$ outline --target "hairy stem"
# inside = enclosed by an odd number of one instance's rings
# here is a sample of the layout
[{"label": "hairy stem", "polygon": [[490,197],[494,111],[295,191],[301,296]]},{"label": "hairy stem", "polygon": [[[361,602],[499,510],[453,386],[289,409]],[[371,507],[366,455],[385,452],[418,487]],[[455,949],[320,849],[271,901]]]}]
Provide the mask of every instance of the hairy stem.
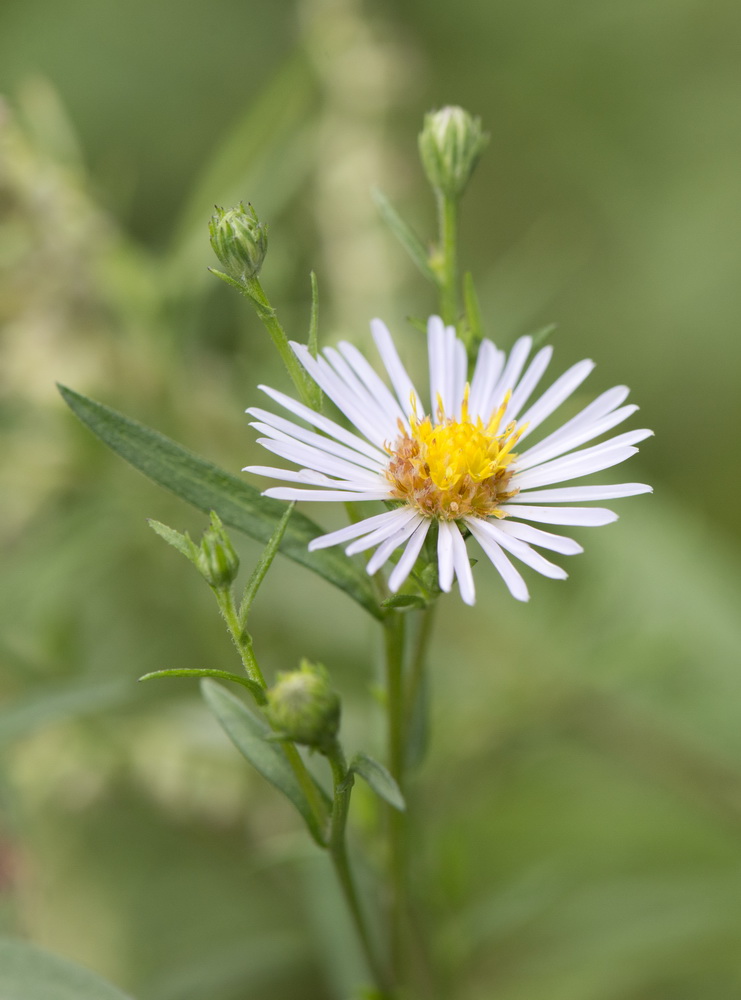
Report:
[{"label": "hairy stem", "polygon": [[441,255],[440,307],[442,318],[445,324],[456,325],[459,317],[458,267],[457,254],[458,201],[439,192],[438,199],[439,247]]},{"label": "hairy stem", "polygon": [[[388,752],[389,768],[403,795],[405,791],[406,721],[406,709],[404,693],[404,647],[405,617],[397,614],[391,617],[386,623],[385,634],[387,711],[388,715]],[[390,882],[392,895],[389,927],[392,961],[397,982],[404,983],[406,978],[408,949],[408,897],[406,813],[390,807],[388,813]]]}]

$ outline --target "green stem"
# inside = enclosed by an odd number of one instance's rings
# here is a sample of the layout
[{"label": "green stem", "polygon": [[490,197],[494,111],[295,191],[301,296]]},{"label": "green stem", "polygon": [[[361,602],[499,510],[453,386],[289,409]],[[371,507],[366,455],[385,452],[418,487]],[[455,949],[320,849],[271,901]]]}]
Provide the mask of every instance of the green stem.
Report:
[{"label": "green stem", "polygon": [[[231,637],[240,657],[248,677],[261,688],[265,689],[267,685],[254,655],[251,636],[243,628],[236,608],[231,590],[226,588],[215,589],[217,601]],[[265,698],[259,704],[265,704]]]},{"label": "green stem", "polygon": [[287,370],[304,404],[316,409],[321,398],[318,388],[308,376],[298,361],[290,345],[286,334],[257,277],[253,277],[245,281],[245,293],[254,306],[260,319],[267,330],[284,363]]},{"label": "green stem", "polygon": [[417,633],[414,651],[411,660],[405,700],[407,713],[406,720],[406,731],[409,732],[410,721],[415,709],[424,677],[426,666],[427,652],[434,622],[435,604],[428,606],[421,614],[421,619]]},{"label": "green stem", "polygon": [[295,744],[285,740],[282,745],[286,756],[297,780],[304,794],[314,817],[319,836],[315,838],[322,846],[326,846],[326,832],[327,810],[318,789],[301,756]]},{"label": "green stem", "polygon": [[346,826],[352,788],[354,781],[353,775],[349,772],[339,743],[335,742],[334,746],[327,755],[332,769],[334,789],[334,798],[328,847],[335,871],[365,957],[378,989],[386,1000],[392,1000],[394,993],[388,973],[380,959],[374,946],[360,902],[350,864],[346,840]]},{"label": "green stem", "polygon": [[[254,654],[251,636],[242,625],[230,588],[214,589],[219,606],[234,644],[239,653],[247,675],[256,687],[253,691],[256,700],[261,707],[267,704],[267,696],[263,693],[267,686]],[[311,809],[315,822],[315,828],[312,832],[315,840],[322,846],[326,846],[325,836],[323,832],[326,828],[327,810],[314,781],[296,747],[293,743],[284,742],[284,751],[291,767]]]},{"label": "green stem", "polygon": [[[405,617],[398,614],[390,617],[386,623],[385,638],[388,727],[388,752],[389,768],[403,795],[405,794],[406,714],[403,673]],[[388,813],[390,855],[389,859],[392,896],[389,926],[392,960],[396,981],[404,984],[406,977],[408,946],[408,898],[406,813],[390,807]]]},{"label": "green stem", "polygon": [[447,324],[456,325],[459,317],[458,269],[457,252],[458,210],[457,200],[438,192],[437,198],[438,202],[439,246],[442,258],[441,263],[440,308],[443,321]]}]

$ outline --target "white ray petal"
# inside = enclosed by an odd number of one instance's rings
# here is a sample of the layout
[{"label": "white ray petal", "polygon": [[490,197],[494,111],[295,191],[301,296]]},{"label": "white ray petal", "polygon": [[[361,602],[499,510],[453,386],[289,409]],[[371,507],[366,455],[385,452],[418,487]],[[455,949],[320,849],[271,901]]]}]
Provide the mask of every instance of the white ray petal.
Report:
[{"label": "white ray petal", "polygon": [[454,577],[453,546],[454,542],[453,533],[461,534],[451,522],[441,520],[438,525],[438,542],[437,546],[438,566],[438,576],[440,588],[445,592],[451,591]]},{"label": "white ray petal", "polygon": [[272,438],[258,438],[257,442],[269,451],[300,466],[307,467],[334,477],[356,481],[360,484],[371,483],[379,487],[385,480],[381,473],[365,469],[328,454],[310,446],[297,442]]},{"label": "white ray petal", "polygon": [[384,409],[406,424],[406,415],[408,411],[408,405],[402,411],[395,397],[364,356],[355,346],[343,340],[338,344],[338,348],[371,394],[376,398]]},{"label": "white ray petal", "polygon": [[444,409],[447,403],[446,368],[446,331],[442,320],[437,316],[431,316],[428,321],[428,352],[430,395],[430,414],[435,421],[437,415],[439,399]]},{"label": "white ray petal", "polygon": [[522,472],[516,472],[512,479],[512,486],[522,490],[552,484],[606,469],[618,464],[637,452],[634,444],[650,436],[653,432],[635,431],[621,435],[595,446],[569,454]]},{"label": "white ray petal", "polygon": [[462,600],[469,606],[475,605],[475,587],[466,545],[465,541],[457,525],[452,525],[453,535],[452,558]]},{"label": "white ray petal", "polygon": [[360,496],[357,491],[333,490],[290,489],[278,487],[265,490],[262,495],[280,500],[304,500],[318,502],[332,502],[382,500],[389,499],[388,491],[380,491],[373,493],[365,492]]},{"label": "white ray petal", "polygon": [[500,509],[511,516],[538,523],[573,526],[601,526],[612,522],[618,519],[618,515],[608,509],[600,508],[574,507],[545,507],[518,505],[502,505]]},{"label": "white ray petal", "polygon": [[[352,490],[356,494],[359,501],[365,499],[368,492],[377,492],[376,485],[371,483],[367,484],[333,478],[311,469],[289,470],[265,466],[251,466],[243,468],[243,471],[284,481],[304,484],[324,486],[334,489]],[[387,493],[386,499],[390,499]]]},{"label": "white ray petal", "polygon": [[508,422],[517,418],[517,414],[526,403],[543,375],[552,357],[553,347],[549,345],[540,350],[535,356],[513,393],[506,411],[502,419],[502,426],[506,426]]},{"label": "white ray petal", "polygon": [[289,482],[300,483],[307,483],[306,474],[308,470],[286,470],[281,468],[257,465],[245,467],[241,471]]},{"label": "white ray petal", "polygon": [[580,430],[570,434],[554,434],[549,444],[545,447],[536,446],[518,457],[516,466],[521,470],[541,464],[576,448],[605,433],[622,422],[638,410],[637,406],[629,405],[613,411],[600,419],[591,423],[583,425]]},{"label": "white ray petal", "polygon": [[[367,494],[371,493],[375,495],[378,491],[376,484],[371,483],[365,484],[350,480],[344,480],[331,477],[312,469],[288,470],[280,468],[265,466],[250,466],[243,469],[243,471],[284,481],[351,491],[356,494],[357,500],[363,500],[367,498]],[[392,499],[387,492],[384,499]]]},{"label": "white ray petal", "polygon": [[[356,476],[363,481],[377,481],[384,478],[385,468],[381,468],[377,465],[369,466],[363,458],[361,462],[355,460],[362,457],[349,449],[344,449],[344,454],[339,455],[333,450],[326,450],[322,445],[329,440],[319,435],[315,436],[318,444],[305,443],[282,431],[256,420],[251,426],[266,433],[268,437],[256,439],[257,443],[297,464],[312,468],[322,469],[332,475],[352,478]],[[338,449],[344,446],[336,445]]]},{"label": "white ray petal", "polygon": [[391,574],[388,581],[389,588],[392,593],[396,593],[406,579],[413,568],[424,542],[431,523],[431,519],[423,518],[408,542],[405,550]]},{"label": "white ray petal", "polygon": [[367,572],[372,575],[385,565],[391,554],[413,535],[422,519],[421,515],[416,513],[416,517],[399,527],[381,543],[369,560],[366,567]]},{"label": "white ray petal", "polygon": [[369,442],[347,430],[332,420],[317,413],[298,401],[277,390],[265,385],[259,385],[258,388],[280,405],[301,419],[323,431],[337,440],[362,453],[381,462],[388,461],[388,457],[382,448],[376,447]]},{"label": "white ray petal", "polygon": [[499,526],[502,531],[531,544],[557,552],[564,555],[575,555],[584,551],[582,546],[573,539],[563,536],[550,533],[526,523],[513,521],[508,518],[500,521]]},{"label": "white ray petal", "polygon": [[371,393],[350,364],[337,349],[330,346],[325,348],[321,353],[340,378],[354,399],[357,405],[369,414],[374,414],[374,419],[379,422],[391,419],[396,426],[396,420],[403,415],[394,400],[392,409],[382,403],[377,394]]},{"label": "white ray petal", "polygon": [[514,475],[511,482],[512,486],[522,490],[563,482],[609,468],[620,463],[638,452],[636,447],[606,447],[601,451],[585,455],[579,452],[556,459],[551,462]]},{"label": "white ray petal", "polygon": [[490,413],[492,413],[499,407],[508,391],[513,391],[522,371],[528,356],[532,348],[532,337],[524,336],[517,339],[510,352],[504,369],[487,403]]},{"label": "white ray petal", "polygon": [[399,508],[381,513],[323,535],[319,536],[311,541],[308,547],[310,551],[334,546],[372,532],[382,525],[387,525],[390,530],[394,530],[400,515],[406,514],[407,508]]},{"label": "white ray petal", "polygon": [[507,502],[511,504],[538,502],[581,502],[613,499],[653,492],[653,488],[645,484],[629,483],[625,484],[584,486],[540,490],[522,491]]},{"label": "white ray petal", "polygon": [[481,530],[479,519],[472,518],[465,521],[467,525],[485,553],[500,574],[512,596],[521,601],[529,601],[529,592],[522,576],[496,542],[491,539],[486,533]]},{"label": "white ray petal", "polygon": [[485,521],[481,519],[478,528],[494,541],[524,563],[543,575],[555,579],[565,579],[568,575],[565,570],[547,560],[533,549],[525,541],[516,538],[501,530],[500,526],[491,520]]},{"label": "white ray petal", "polygon": [[469,400],[469,409],[471,417],[474,421],[479,418],[488,419],[490,412],[484,413],[484,406],[491,394],[493,388],[504,366],[505,356],[504,352],[498,350],[490,340],[483,340],[480,346],[472,379]]},{"label": "white ray petal", "polygon": [[395,512],[398,516],[392,521],[386,522],[350,544],[345,550],[346,554],[350,556],[366,550],[380,544],[401,530],[410,522],[419,520],[421,516],[414,508],[406,507]]},{"label": "white ray petal", "polygon": [[395,436],[395,428],[393,422],[376,407],[371,409],[363,405],[351,389],[324,358],[314,359],[306,346],[291,341],[291,347],[299,360],[310,376],[325,393],[366,438],[382,448],[385,442]]},{"label": "white ray petal", "polygon": [[595,366],[593,361],[586,359],[574,365],[558,378],[536,403],[520,416],[518,423],[528,425],[522,435],[522,439],[530,434],[570,396],[591,372]]},{"label": "white ray petal", "polygon": [[451,407],[451,415],[455,420],[460,420],[462,403],[467,379],[467,355],[465,346],[462,341],[456,338],[454,328],[450,328],[453,334],[454,349],[453,356],[453,365],[451,371],[451,377],[452,385],[450,389]]},{"label": "white ray petal", "polygon": [[591,425],[613,411],[623,403],[629,394],[629,389],[625,386],[617,386],[604,392],[565,423],[534,445],[528,450],[521,453],[520,458],[523,459],[540,450],[549,447],[554,440],[580,433],[584,428]]},{"label": "white ray petal", "polygon": [[392,383],[402,410],[407,415],[415,410],[421,415],[424,411],[420,398],[397,352],[389,331],[385,324],[379,319],[373,319],[370,324],[373,338],[382,361]]},{"label": "white ray petal", "polygon": [[291,438],[319,448],[329,453],[372,471],[383,472],[388,463],[388,457],[381,459],[372,459],[338,442],[334,439],[299,426],[286,419],[259,408],[251,408],[246,411],[249,415],[257,417],[258,420],[251,422],[251,426],[270,436],[275,436],[275,430]]}]

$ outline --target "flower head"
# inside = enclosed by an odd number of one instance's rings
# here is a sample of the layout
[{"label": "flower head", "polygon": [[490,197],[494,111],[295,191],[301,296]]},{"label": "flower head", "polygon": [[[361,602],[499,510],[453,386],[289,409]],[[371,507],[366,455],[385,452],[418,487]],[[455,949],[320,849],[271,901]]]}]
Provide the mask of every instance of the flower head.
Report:
[{"label": "flower head", "polygon": [[267,251],[267,227],[260,222],[252,205],[246,207],[241,203],[236,207],[226,211],[218,206],[209,223],[210,242],[216,255],[229,276],[234,280],[241,281],[255,277],[259,274]]},{"label": "flower head", "polygon": [[472,116],[461,107],[448,106],[425,115],[424,127],[419,136],[419,149],[424,169],[433,188],[449,197],[458,198],[464,191],[472,173],[488,141],[488,136],[482,132],[480,119]]},{"label": "flower head", "polygon": [[613,429],[638,409],[624,404],[629,390],[622,385],[608,390],[534,445],[528,439],[579,387],[595,365],[583,360],[566,371],[534,402],[529,402],[551,359],[552,347],[542,347],[530,360],[532,337],[520,337],[507,355],[487,339],[481,343],[470,384],[464,343],[435,315],[427,322],[431,405],[426,409],[397,353],[388,329],[379,319],[371,322],[373,336],[390,382],[390,389],[355,346],[344,342],[315,359],[304,345],[292,344],[300,363],[355,428],[354,432],[276,390],[261,385],[269,397],[314,430],[260,408],[249,408],[255,427],[266,435],[258,443],[301,468],[295,471],[257,465],[244,470],[304,486],[268,488],[266,495],[285,500],[343,501],[380,500],[395,503],[391,509],[312,540],[310,550],[346,543],[348,556],[375,548],[367,564],[368,573],[377,573],[397,549],[403,549],[389,577],[389,588],[395,593],[410,574],[432,525],[437,525],[438,578],[441,589],[448,592],[457,578],[463,601],[474,604],[475,590],[465,539],[472,535],[517,599],[528,600],[527,585],[509,555],[552,579],[568,575],[536,550],[545,549],[569,556],[583,550],[575,540],[534,525],[598,526],[618,519],[611,510],[579,504],[651,492],[645,484],[557,486],[615,466],[637,452],[636,444],[652,434],[648,429],[633,430],[582,448]]}]

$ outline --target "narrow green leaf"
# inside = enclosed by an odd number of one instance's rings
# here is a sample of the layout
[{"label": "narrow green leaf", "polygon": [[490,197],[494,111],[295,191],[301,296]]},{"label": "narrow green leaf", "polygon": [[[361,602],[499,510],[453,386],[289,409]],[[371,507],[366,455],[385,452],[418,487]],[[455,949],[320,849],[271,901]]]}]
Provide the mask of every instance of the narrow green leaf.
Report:
[{"label": "narrow green leaf", "polygon": [[0,999],[5,1000],[129,1000],[127,995],[83,967],[44,951],[25,941],[0,938]]},{"label": "narrow green leaf", "polygon": [[419,238],[401,217],[387,198],[379,189],[375,189],[372,194],[382,217],[409,255],[422,274],[435,285],[439,284],[437,276],[430,265],[427,251]]},{"label": "narrow green leaf", "polygon": [[[312,296],[309,331],[307,345],[312,356],[316,358],[318,354],[318,284],[315,272],[311,271],[310,276]],[[318,411],[322,409],[323,394],[321,388],[311,379],[306,379],[306,385],[312,408]]]},{"label": "narrow green leaf", "polygon": [[173,668],[146,673],[140,677],[138,681],[145,681],[153,679],[169,677],[183,677],[216,678],[228,680],[246,687],[256,698],[261,703],[265,703],[265,694],[263,688],[255,682],[244,676],[221,670],[202,668]]},{"label": "narrow green leaf", "polygon": [[323,843],[323,835],[317,824],[315,817],[280,744],[269,738],[274,735],[267,723],[252,713],[245,704],[213,680],[202,680],[201,687],[203,698],[235,746],[260,774],[291,801],[305,821],[313,837],[319,844]]},{"label": "narrow green leaf", "polygon": [[359,752],[353,758],[350,764],[349,770],[363,778],[376,794],[394,808],[400,811],[404,811],[406,807],[403,797],[396,781],[387,769],[377,761],[363,752]]},{"label": "narrow green leaf", "polygon": [[316,359],[318,352],[318,284],[315,272],[311,271],[310,276],[312,296],[309,331],[307,345],[312,356]]},{"label": "narrow green leaf", "polygon": [[254,297],[245,286],[243,283],[227,274],[213,267],[209,267],[208,271],[215,276],[219,278],[227,284],[233,287],[248,298],[250,298],[253,302],[255,301]]},{"label": "narrow green leaf", "polygon": [[238,615],[240,625],[244,628],[246,624],[248,613],[261,584],[269,569],[278,550],[295,507],[295,503],[290,503],[287,508],[268,544],[263,552],[248,581],[240,605]]},{"label": "narrow green leaf", "polygon": [[[204,512],[215,511],[225,523],[264,543],[268,542],[285,513],[285,504],[261,496],[255,488],[190,452],[169,438],[123,415],[64,386],[59,386],[62,396],[78,418],[111,448],[152,480]],[[335,549],[325,549],[310,553],[307,544],[323,530],[302,514],[294,513],[279,547],[283,554],[316,573],[345,592],[373,616],[380,619],[384,615],[375,598],[370,579],[361,568]]]},{"label": "narrow green leaf", "polygon": [[549,339],[551,334],[557,329],[557,324],[553,323],[543,327],[531,334],[533,341],[533,348],[537,348],[541,346]]},{"label": "narrow green leaf", "polygon": [[193,563],[197,562],[199,550],[187,533],[183,534],[173,529],[162,523],[150,518],[148,521],[149,526],[166,541]]}]

